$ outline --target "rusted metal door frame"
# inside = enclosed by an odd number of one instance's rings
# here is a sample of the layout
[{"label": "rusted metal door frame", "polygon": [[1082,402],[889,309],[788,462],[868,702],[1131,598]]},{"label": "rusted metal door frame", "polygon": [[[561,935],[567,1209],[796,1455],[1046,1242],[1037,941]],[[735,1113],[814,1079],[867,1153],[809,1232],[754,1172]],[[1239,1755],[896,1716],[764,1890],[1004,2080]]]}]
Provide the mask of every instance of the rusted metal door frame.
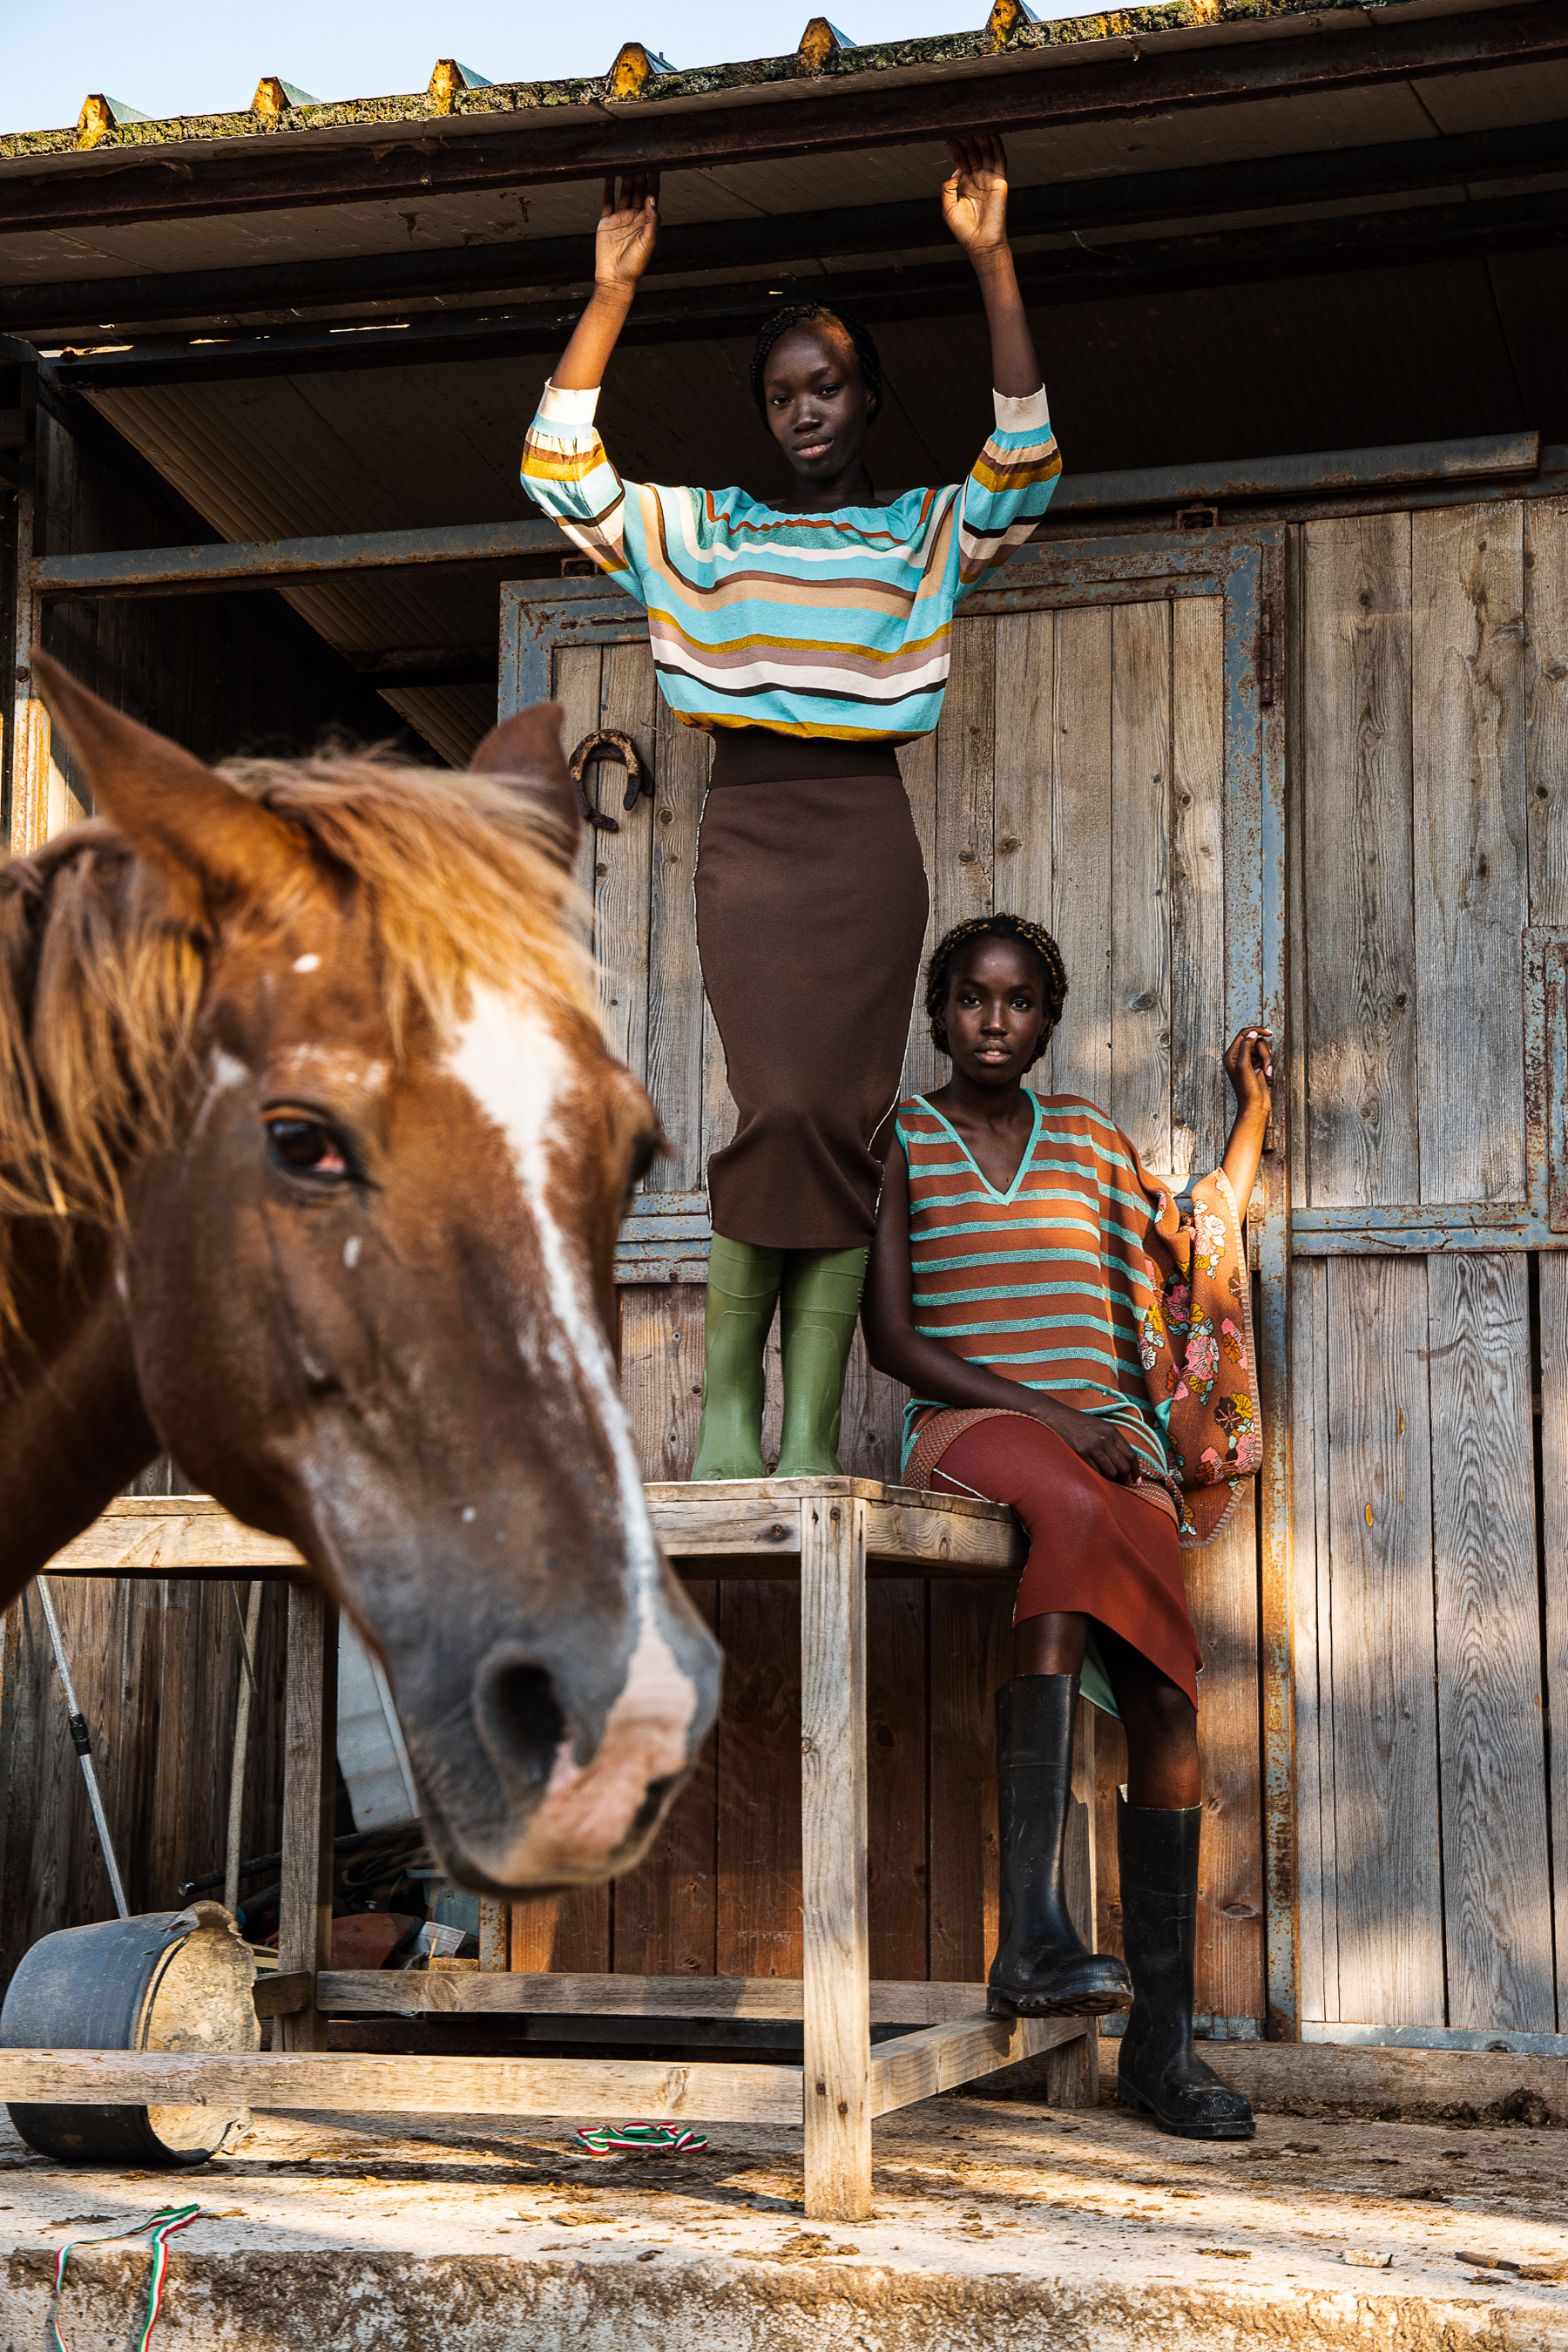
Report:
[{"label": "rusted metal door frame", "polygon": [[[1025,549],[963,608],[966,615],[994,615],[1059,606],[1216,594],[1224,604],[1224,761],[1227,1034],[1260,1015],[1284,1038],[1286,1010],[1286,771],[1284,714],[1286,526],[1264,524],[1047,542]],[[1265,1941],[1265,2033],[1273,2040],[1300,2038],[1300,1997],[1289,1437],[1288,1409],[1289,1218],[1284,1088],[1250,1223],[1259,1308],[1257,1331],[1264,1414],[1259,1606]],[[599,577],[507,583],[501,590],[500,712],[549,698],[556,647],[634,642],[644,635],[647,616],[633,600]],[[691,1220],[699,1202],[679,1195],[680,1231],[668,1244],[688,1263],[702,1247]],[[651,1266],[661,1257],[658,1213],[637,1219],[637,1254]]]}]

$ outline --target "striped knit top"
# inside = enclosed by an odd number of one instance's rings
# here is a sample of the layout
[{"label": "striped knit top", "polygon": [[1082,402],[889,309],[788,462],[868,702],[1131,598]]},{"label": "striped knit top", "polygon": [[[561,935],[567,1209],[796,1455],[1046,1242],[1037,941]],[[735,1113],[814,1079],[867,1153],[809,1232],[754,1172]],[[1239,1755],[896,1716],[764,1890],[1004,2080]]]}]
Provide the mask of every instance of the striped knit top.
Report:
[{"label": "striped knit top", "polygon": [[616,583],[646,606],[655,665],[665,698],[681,720],[705,730],[761,725],[792,735],[898,743],[935,728],[948,676],[953,612],[965,593],[1035,532],[1061,472],[1044,390],[1024,400],[995,394],[996,426],[963,484],[908,491],[887,505],[799,514],[754,500],[736,488],[718,491],[623,482],[593,424],[598,393],[548,386],[527,437],[521,478],[530,495]]},{"label": "striped knit top", "polygon": [[[1139,1307],[1149,1286],[1144,1238],[1152,1203],[1133,1147],[1104,1114],[1081,1097],[1027,1094],[1034,1127],[1011,1186],[1001,1193],[986,1180],[950,1121],[923,1097],[900,1104],[895,1127],[909,1169],[910,1236],[915,1328],[963,1359],[1117,1423],[1155,1481],[1166,1485],[1171,1468],[1163,1417],[1147,1396],[1141,1357]],[[907,1463],[924,1424],[951,1407],[916,1397],[906,1410],[904,1458]]]}]

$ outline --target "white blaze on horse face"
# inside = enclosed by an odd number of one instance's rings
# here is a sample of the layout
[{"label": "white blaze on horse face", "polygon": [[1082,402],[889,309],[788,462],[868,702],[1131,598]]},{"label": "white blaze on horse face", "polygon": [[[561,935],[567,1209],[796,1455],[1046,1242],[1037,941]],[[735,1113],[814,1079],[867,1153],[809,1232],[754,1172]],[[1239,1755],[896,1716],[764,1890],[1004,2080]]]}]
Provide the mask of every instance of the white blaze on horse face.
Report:
[{"label": "white blaze on horse face", "polygon": [[292,971],[298,974],[306,974],[320,968],[321,957],[314,953],[304,953],[293,961]]},{"label": "white blaze on horse face", "polygon": [[[623,1536],[638,1628],[625,1685],[607,1718],[597,1753],[586,1768],[576,1765],[570,1738],[559,1748],[546,1792],[513,1857],[517,1883],[552,1865],[590,1874],[623,1844],[650,1782],[681,1771],[698,1694],[670,1649],[655,1607],[661,1570],[632,1437],[610,1350],[594,1305],[587,1269],[576,1263],[553,1213],[549,1195],[551,1146],[561,1142],[567,1165],[571,1157],[555,1116],[574,1076],[565,1048],[539,1013],[492,987],[473,984],[469,1013],[446,1058],[446,1067],[504,1135],[538,1241],[555,1324],[546,1349],[568,1379],[574,1370],[593,1404],[615,1462]],[[519,1329],[520,1351],[531,1352],[524,1324]]]}]

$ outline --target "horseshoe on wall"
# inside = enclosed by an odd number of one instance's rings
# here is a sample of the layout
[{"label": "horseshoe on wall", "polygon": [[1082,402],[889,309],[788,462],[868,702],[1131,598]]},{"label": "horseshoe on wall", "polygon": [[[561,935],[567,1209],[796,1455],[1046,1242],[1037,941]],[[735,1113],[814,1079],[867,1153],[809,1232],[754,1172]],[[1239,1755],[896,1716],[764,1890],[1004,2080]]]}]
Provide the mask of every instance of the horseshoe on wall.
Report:
[{"label": "horseshoe on wall", "polygon": [[597,830],[618,832],[619,822],[589,804],[583,781],[587,765],[594,760],[618,761],[624,764],[627,775],[623,807],[628,813],[636,808],[640,794],[653,798],[654,785],[651,774],[644,772],[631,737],[618,730],[600,729],[584,737],[570,759],[570,772],[576,788],[579,806],[585,822]]}]

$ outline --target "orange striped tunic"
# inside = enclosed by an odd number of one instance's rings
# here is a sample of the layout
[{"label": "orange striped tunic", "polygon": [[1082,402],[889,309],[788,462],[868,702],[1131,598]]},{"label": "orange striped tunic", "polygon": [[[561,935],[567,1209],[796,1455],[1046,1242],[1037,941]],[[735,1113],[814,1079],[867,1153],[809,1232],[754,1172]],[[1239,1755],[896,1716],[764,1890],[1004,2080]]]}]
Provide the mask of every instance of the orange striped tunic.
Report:
[{"label": "orange striped tunic", "polygon": [[[1033,1130],[1010,1188],[1002,1193],[986,1180],[949,1120],[922,1096],[900,1105],[895,1128],[908,1167],[914,1326],[965,1360],[1118,1424],[1143,1466],[1135,1489],[1173,1513],[1186,1545],[1208,1540],[1229,1514],[1262,1458],[1245,1246],[1233,1194],[1222,1171],[1195,1182],[1184,1214],[1168,1187],[1145,1172],[1131,1143],[1094,1104],[1072,1096],[1029,1096]],[[908,1483],[924,1486],[944,1444],[984,1413],[914,1397],[906,1411],[904,1460]]]}]

